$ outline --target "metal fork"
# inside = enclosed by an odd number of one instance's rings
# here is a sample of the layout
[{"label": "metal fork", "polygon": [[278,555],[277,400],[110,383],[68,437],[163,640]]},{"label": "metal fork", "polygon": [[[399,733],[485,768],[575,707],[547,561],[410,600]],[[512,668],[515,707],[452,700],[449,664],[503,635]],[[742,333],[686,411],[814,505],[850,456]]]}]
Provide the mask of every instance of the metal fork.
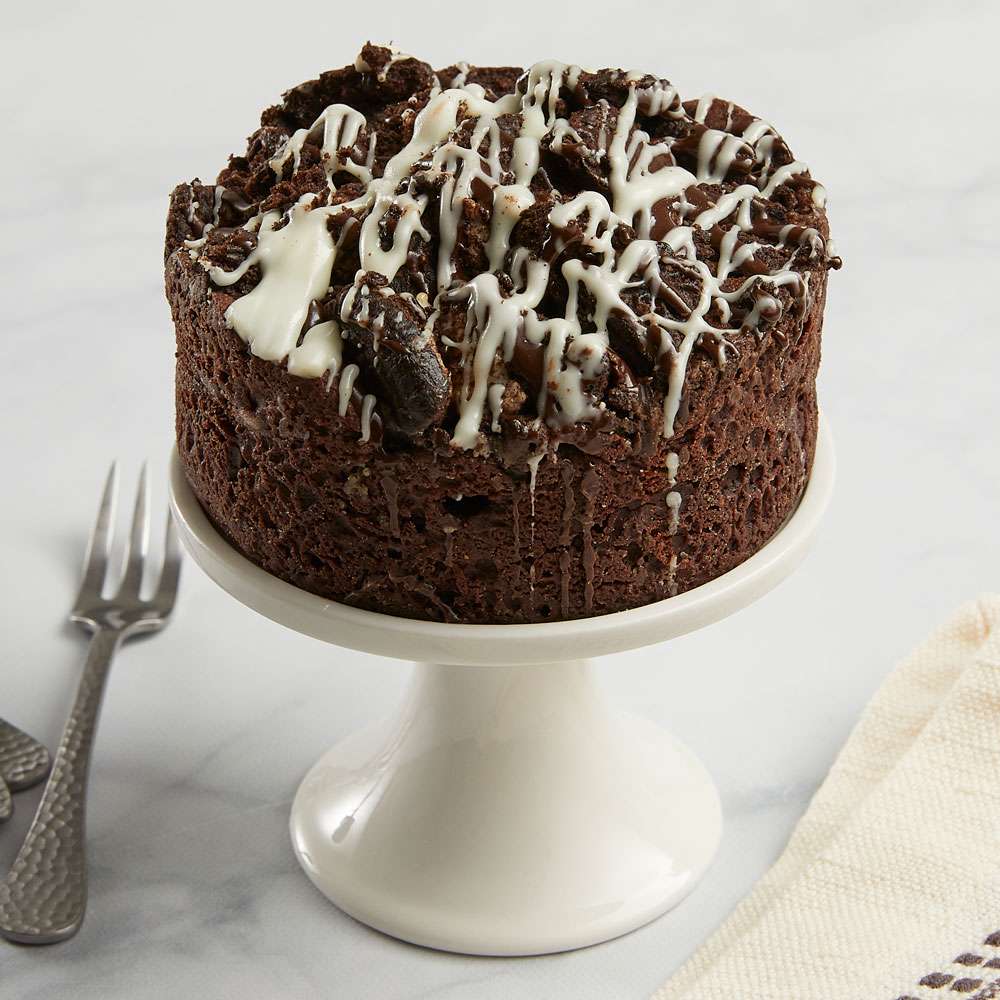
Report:
[{"label": "metal fork", "polygon": [[168,513],[162,570],[153,594],[142,597],[149,537],[148,490],[145,465],[141,473],[120,584],[114,597],[104,596],[113,537],[112,523],[117,489],[117,467],[112,464],[87,552],[82,582],[69,618],[92,634],[83,675],[36,815],[8,876],[0,886],[0,933],[9,940],[26,944],[48,944],[68,939],[81,928],[88,898],[85,847],[85,811],[87,778],[99,711],[113,655],[124,639],[163,628],[173,607],[179,582],[180,552],[172,520]]}]

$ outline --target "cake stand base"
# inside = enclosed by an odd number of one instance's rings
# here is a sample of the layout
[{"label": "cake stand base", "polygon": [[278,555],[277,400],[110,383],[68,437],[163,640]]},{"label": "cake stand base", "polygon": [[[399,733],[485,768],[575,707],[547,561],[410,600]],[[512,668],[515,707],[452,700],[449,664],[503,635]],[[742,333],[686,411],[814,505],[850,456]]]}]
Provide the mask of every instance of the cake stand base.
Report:
[{"label": "cake stand base", "polygon": [[418,664],[407,696],[396,718],[344,740],[315,764],[298,791],[290,826],[296,854],[315,885],[346,913],[390,935],[438,949],[485,955],[539,954],[588,946],[636,929],[673,906],[691,890],[714,856],[721,836],[721,811],[714,784],[699,761],[684,747],[651,723],[617,710],[600,695],[587,662],[485,668]]}]

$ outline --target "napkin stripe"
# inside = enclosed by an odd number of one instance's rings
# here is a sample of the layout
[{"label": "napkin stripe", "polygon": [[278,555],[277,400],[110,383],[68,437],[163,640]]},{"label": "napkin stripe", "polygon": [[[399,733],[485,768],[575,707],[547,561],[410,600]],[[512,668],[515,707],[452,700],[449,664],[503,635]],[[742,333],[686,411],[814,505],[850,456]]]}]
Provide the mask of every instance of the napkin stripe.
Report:
[{"label": "napkin stripe", "polygon": [[985,938],[975,950],[964,952],[955,958],[946,968],[926,974],[920,979],[915,992],[899,996],[895,1000],[934,1000],[950,993],[966,996],[970,1000],[993,1000],[1000,997],[1000,976],[993,977],[1000,968],[1000,931],[996,931]]}]

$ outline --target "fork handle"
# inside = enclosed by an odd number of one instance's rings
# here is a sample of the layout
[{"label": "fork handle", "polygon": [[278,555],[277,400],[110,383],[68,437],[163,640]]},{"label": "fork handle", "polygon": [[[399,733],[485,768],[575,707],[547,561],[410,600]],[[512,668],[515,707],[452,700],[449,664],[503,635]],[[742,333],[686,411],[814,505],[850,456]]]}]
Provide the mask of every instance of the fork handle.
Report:
[{"label": "fork handle", "polygon": [[85,822],[87,781],[98,716],[112,659],[123,633],[120,629],[100,628],[93,634],[72,710],[67,721],[52,769],[30,829],[5,881],[0,884],[0,934],[9,940],[26,944],[50,944],[72,937],[83,923],[87,899],[87,878],[85,848]]}]

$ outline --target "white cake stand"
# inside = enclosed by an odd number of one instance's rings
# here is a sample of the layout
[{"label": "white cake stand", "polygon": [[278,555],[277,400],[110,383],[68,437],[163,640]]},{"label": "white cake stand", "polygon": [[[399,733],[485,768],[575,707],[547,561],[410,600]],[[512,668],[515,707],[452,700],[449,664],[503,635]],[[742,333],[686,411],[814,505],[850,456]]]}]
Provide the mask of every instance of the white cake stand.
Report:
[{"label": "white cake stand", "polygon": [[171,500],[183,540],[196,562],[237,600],[289,628],[339,646],[418,662],[401,709],[391,718],[341,741],[312,768],[300,787],[292,808],[291,833],[297,857],[316,886],[346,913],[390,935],[433,948],[483,955],[528,955],[580,948],[632,931],[671,908],[692,890],[716,853],[721,833],[721,809],[713,781],[692,753],[652,723],[618,710],[600,694],[587,659],[661,642],[725,618],[770,590],[796,567],[806,552],[831,495],[835,467],[830,433],[822,421],[812,476],[796,512],[770,542],[738,568],[693,591],[635,610],[564,623],[489,626],[432,623],[381,615],[331,602],[283,582],[247,560],[217,533],[194,498],[174,453],[171,471]]}]

